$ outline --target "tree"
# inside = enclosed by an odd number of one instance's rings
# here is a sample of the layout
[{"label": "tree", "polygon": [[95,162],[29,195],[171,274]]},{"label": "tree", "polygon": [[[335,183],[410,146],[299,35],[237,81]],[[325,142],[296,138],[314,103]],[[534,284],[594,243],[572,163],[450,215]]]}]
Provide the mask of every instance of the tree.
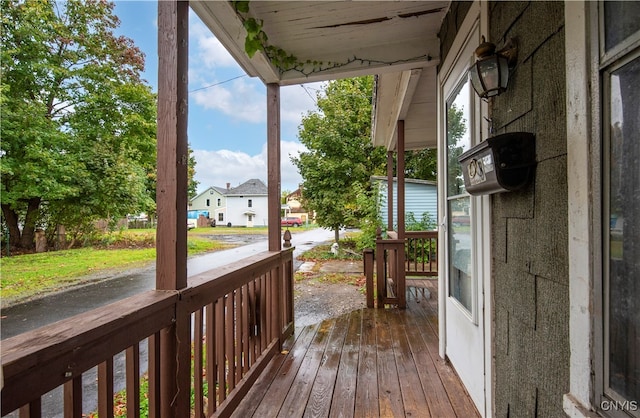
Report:
[{"label": "tree", "polygon": [[113,31],[120,23],[113,13],[114,4],[99,0],[58,2],[42,0],[27,1],[1,0],[2,14],[2,85],[0,92],[2,141],[0,154],[2,175],[1,190],[2,212],[11,234],[10,245],[25,248],[33,247],[35,226],[54,226],[61,223],[69,227],[86,225],[99,218],[115,218],[155,206],[155,145],[156,115],[155,96],[139,76],[144,66],[144,56],[128,37],[115,37]]},{"label": "tree", "polygon": [[370,137],[373,81],[371,76],[333,81],[328,84],[323,94],[317,93],[318,111],[308,113],[303,119],[299,132],[299,139],[309,149],[291,160],[297,166],[303,179],[302,197],[306,208],[316,212],[316,221],[321,226],[333,229],[337,243],[340,228],[347,226],[350,220],[362,219],[357,200],[358,192],[370,189],[369,176],[384,173],[386,158],[385,148],[373,148]]},{"label": "tree", "polygon": [[467,130],[466,123],[464,116],[463,110],[458,108],[454,102],[448,108],[447,115],[448,169],[448,187],[450,196],[462,193],[464,182],[461,166],[457,158],[464,153],[464,149],[462,140]]},{"label": "tree", "polygon": [[437,179],[437,149],[433,148],[427,149],[412,151],[405,152],[405,177],[409,178],[436,181]]}]

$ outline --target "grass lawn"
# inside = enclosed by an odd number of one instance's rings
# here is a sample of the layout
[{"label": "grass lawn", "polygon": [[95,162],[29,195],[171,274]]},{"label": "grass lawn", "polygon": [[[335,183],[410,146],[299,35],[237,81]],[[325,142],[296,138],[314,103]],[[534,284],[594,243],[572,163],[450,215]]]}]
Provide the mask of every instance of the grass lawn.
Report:
[{"label": "grass lawn", "polygon": [[[6,300],[22,299],[45,292],[50,292],[79,283],[88,276],[93,276],[110,272],[147,266],[153,262],[156,256],[155,241],[155,230],[129,230],[104,235],[92,247],[35,254],[27,254],[8,257],[3,257],[0,261],[2,298]],[[188,240],[188,254],[192,255],[229,248],[230,245],[189,233]]]},{"label": "grass lawn", "polygon": [[[104,234],[94,241],[92,246],[78,249],[19,255],[4,257],[0,260],[1,281],[1,296],[5,301],[27,298],[41,293],[54,291],[79,283],[88,276],[94,276],[114,271],[120,271],[133,268],[143,267],[152,263],[156,258],[155,241],[156,229],[131,229]],[[196,228],[188,232],[188,255],[194,255],[228,248],[232,246],[215,240],[215,235],[267,235],[268,227],[208,227]],[[291,228],[292,233],[301,232],[314,228],[315,226]]]}]

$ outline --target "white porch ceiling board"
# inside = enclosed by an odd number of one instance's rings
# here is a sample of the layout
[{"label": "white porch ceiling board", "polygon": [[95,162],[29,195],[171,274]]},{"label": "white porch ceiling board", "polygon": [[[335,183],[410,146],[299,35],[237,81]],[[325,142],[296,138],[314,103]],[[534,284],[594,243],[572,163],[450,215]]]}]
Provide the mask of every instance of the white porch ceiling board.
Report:
[{"label": "white porch ceiling board", "polygon": [[379,74],[376,84],[376,89],[374,122],[374,126],[372,127],[374,146],[385,146],[390,150],[395,143],[395,135],[398,121],[406,95],[412,95],[412,92],[408,93],[407,90],[410,84],[412,71],[407,71],[390,73],[386,74]]},{"label": "white porch ceiling board", "polygon": [[[308,67],[302,72],[290,71],[280,74],[259,51],[251,60],[244,53],[244,40],[246,33],[230,2],[226,1],[201,2],[193,0],[191,6],[196,13],[250,75],[260,77],[265,83],[276,82],[282,85],[296,84],[391,71],[396,71],[437,64],[439,60],[439,41],[436,35],[450,1],[252,1],[249,5],[249,14],[263,23],[263,29],[269,38],[269,44],[280,48],[297,57],[299,62],[318,61],[334,64],[321,70]],[[355,57],[365,60],[345,64]]]},{"label": "white porch ceiling board", "polygon": [[408,107],[408,111],[405,116],[405,149],[412,149],[435,148],[437,141],[437,111],[436,82],[437,72],[435,67],[430,67],[423,70],[412,98]]},{"label": "white porch ceiling board", "polygon": [[[418,71],[378,75],[375,109],[372,143],[376,146],[383,146],[388,150],[394,150],[397,145],[397,135],[396,128],[398,120],[405,120],[405,150],[414,150],[435,147],[437,138],[436,67],[426,67]],[[410,74],[414,75],[408,79],[402,79]],[[406,83],[405,87],[401,88],[402,82]]]},{"label": "white porch ceiling board", "polygon": [[266,83],[270,83],[277,82],[279,78],[278,72],[268,61],[262,54],[256,54],[250,59],[245,52],[244,47],[246,32],[241,21],[229,1],[190,1],[190,6],[203,22],[233,57],[248,75],[254,77],[258,76]]},{"label": "white porch ceiling board", "polygon": [[437,141],[435,137],[431,138],[425,136],[425,129],[408,129],[407,130],[405,126],[405,151],[428,149],[427,148],[437,148]]}]

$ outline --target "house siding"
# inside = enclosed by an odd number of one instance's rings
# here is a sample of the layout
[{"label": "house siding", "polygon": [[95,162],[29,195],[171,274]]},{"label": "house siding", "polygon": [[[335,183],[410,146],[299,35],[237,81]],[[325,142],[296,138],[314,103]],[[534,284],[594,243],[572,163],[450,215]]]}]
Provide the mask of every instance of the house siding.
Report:
[{"label": "house siding", "polygon": [[[413,213],[417,221],[421,221],[423,213],[427,212],[435,225],[437,222],[437,186],[434,184],[428,184],[421,181],[413,182],[409,179],[405,179],[405,215],[411,212]],[[380,212],[379,216],[384,225],[386,224],[388,211],[387,192],[387,179],[377,179],[379,187],[380,207]],[[397,202],[397,181],[394,180],[393,189],[393,202]],[[397,224],[397,211],[394,203],[393,218],[394,228]]]},{"label": "house siding", "polygon": [[[254,211],[253,220],[253,226],[268,226],[268,213],[267,206],[268,200],[267,196],[260,196],[244,195],[242,196],[227,196],[227,218],[224,223],[230,223],[235,226],[247,226],[247,217],[246,212],[250,211]],[[248,200],[252,199],[252,206],[248,207]]]},{"label": "house siding", "polygon": [[[565,99],[564,6],[563,2],[490,2],[489,7],[489,40],[501,47],[510,37],[518,41],[518,60],[510,79],[508,91],[489,102],[490,112],[496,134],[520,131],[533,132],[536,137],[536,171],[534,180],[525,190],[493,195],[491,199],[492,282],[493,300],[494,407],[496,417],[563,417],[563,395],[569,391],[569,302],[568,269],[567,141]],[[441,34],[443,54],[447,52],[455,36],[461,10],[468,10],[466,3],[453,2],[450,16],[444,19]]]}]

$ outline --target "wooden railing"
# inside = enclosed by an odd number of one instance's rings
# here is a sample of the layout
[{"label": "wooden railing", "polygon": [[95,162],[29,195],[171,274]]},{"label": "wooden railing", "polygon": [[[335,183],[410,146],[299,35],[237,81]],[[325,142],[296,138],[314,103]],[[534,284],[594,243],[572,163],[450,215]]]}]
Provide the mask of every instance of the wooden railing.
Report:
[{"label": "wooden railing", "polygon": [[367,300],[367,307],[374,307],[373,285],[374,281],[374,271],[373,264],[375,263],[377,306],[382,308],[386,305],[396,305],[402,308],[406,307],[406,277],[433,277],[438,275],[437,264],[437,231],[406,231],[404,240],[397,239],[397,233],[390,231],[386,240],[380,237],[376,240],[375,252],[368,249],[364,254],[364,270],[366,278]]},{"label": "wooden railing", "polygon": [[[42,397],[52,389],[63,386],[64,417],[82,417],[83,374],[97,365],[97,407],[100,418],[113,417],[114,411],[114,356],[125,351],[127,417],[140,417],[141,383],[141,347],[148,351],[148,391],[149,417],[167,416],[165,408],[179,398],[186,399],[186,406],[176,412],[176,416],[228,416],[246,394],[268,362],[280,349],[282,343],[293,331],[293,266],[292,249],[279,252],[265,252],[190,278],[187,288],[176,291],[149,291],[92,311],[6,340],[2,342],[2,363],[4,382],[1,395],[3,416],[19,408],[20,416],[42,417]],[[178,356],[172,358],[163,353],[161,341],[171,336],[178,347]],[[195,401],[191,412],[189,405],[190,393]],[[172,327],[179,327],[181,332],[170,332]],[[175,389],[165,394],[167,387]]]},{"label": "wooden railing", "polygon": [[437,255],[438,231],[407,231],[405,234],[406,269],[405,270],[407,276],[421,276],[432,277],[438,275],[436,253]]}]

